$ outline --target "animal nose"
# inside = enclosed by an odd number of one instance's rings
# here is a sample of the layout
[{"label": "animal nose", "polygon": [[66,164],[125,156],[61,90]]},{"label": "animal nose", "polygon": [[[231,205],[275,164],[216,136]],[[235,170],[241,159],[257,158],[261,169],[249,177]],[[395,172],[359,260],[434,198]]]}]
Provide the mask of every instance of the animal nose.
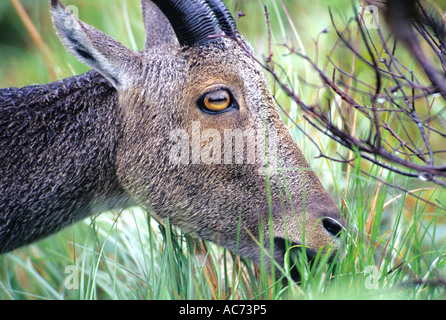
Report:
[{"label": "animal nose", "polygon": [[341,224],[334,219],[332,218],[325,218],[322,220],[322,224],[325,229],[331,234],[336,237],[340,237],[341,233],[343,228]]}]

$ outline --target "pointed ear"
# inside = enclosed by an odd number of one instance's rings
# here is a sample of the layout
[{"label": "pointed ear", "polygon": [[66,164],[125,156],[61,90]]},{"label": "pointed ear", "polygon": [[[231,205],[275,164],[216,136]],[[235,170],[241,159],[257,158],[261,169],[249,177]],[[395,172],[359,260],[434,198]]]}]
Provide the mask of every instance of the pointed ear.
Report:
[{"label": "pointed ear", "polygon": [[179,45],[177,38],[173,29],[169,21],[161,11],[152,1],[148,0],[141,0],[143,20],[144,22],[146,33],[146,40],[145,45],[146,49],[152,47],[161,45],[167,43],[175,44]]},{"label": "pointed ear", "polygon": [[120,89],[129,86],[130,74],[129,70],[135,53],[110,37],[81,21],[73,14],[68,11],[64,5],[58,0],[51,0],[51,10],[55,27],[59,36],[64,44],[72,54],[85,64],[91,67],[103,75],[115,88]]}]

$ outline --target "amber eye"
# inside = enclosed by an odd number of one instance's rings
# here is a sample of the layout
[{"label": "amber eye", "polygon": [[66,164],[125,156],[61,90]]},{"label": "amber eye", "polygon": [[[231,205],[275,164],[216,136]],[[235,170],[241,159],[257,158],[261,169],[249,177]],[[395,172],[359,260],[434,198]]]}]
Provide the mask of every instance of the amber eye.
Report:
[{"label": "amber eye", "polygon": [[228,110],[237,105],[235,101],[229,91],[224,89],[219,89],[211,92],[206,93],[199,99],[198,104],[202,109],[204,111],[210,113],[220,113]]}]

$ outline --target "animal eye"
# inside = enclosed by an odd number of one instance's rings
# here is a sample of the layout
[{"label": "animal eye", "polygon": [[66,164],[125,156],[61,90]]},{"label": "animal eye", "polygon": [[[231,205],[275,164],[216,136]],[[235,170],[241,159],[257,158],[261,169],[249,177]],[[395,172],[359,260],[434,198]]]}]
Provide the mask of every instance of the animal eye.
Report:
[{"label": "animal eye", "polygon": [[219,89],[211,92],[206,93],[199,99],[198,104],[203,111],[210,113],[220,113],[228,110],[237,105],[230,92],[224,89]]}]

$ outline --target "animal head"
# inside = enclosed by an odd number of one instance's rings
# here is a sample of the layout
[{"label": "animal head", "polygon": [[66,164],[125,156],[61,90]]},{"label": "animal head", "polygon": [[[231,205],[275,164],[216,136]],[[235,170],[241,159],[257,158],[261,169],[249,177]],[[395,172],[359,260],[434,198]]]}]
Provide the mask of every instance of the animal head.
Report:
[{"label": "animal head", "polygon": [[268,266],[272,267],[271,256],[281,265],[288,247],[295,245],[311,253],[339,246],[339,235],[341,227],[338,209],[310,167],[279,116],[261,68],[253,57],[252,50],[239,34],[232,18],[223,2],[215,0],[168,0],[143,1],[143,12],[147,35],[145,51],[135,52],[71,15],[59,0],[51,0],[51,6],[55,27],[63,43],[78,59],[98,72],[115,88],[118,96],[115,113],[120,120],[113,158],[113,176],[125,196],[162,218],[168,217],[170,222],[191,235],[215,242],[259,263],[263,254]]}]

